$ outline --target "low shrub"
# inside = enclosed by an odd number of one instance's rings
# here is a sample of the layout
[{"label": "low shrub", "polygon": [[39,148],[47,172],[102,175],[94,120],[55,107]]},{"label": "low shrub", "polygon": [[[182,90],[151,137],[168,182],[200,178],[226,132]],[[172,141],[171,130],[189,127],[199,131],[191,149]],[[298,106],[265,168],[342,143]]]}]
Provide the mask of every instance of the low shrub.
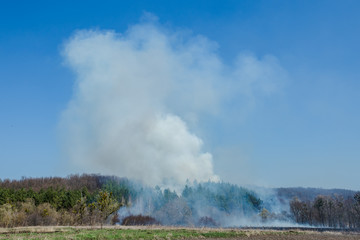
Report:
[{"label": "low shrub", "polygon": [[129,216],[124,218],[122,221],[121,225],[129,226],[134,225],[159,225],[159,222],[154,218],[150,216],[136,215],[137,216],[131,215]]},{"label": "low shrub", "polygon": [[201,217],[198,222],[198,226],[205,227],[218,227],[219,225],[214,219],[210,217],[204,216],[205,217]]}]

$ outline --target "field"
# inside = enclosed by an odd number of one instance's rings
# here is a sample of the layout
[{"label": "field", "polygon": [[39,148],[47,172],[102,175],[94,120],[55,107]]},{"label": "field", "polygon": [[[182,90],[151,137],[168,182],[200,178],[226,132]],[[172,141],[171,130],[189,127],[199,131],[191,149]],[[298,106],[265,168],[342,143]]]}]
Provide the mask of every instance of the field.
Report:
[{"label": "field", "polygon": [[0,239],[145,239],[207,239],[235,239],[258,240],[308,240],[312,239],[321,240],[351,240],[360,239],[360,233],[320,232],[296,229],[292,230],[269,230],[247,229],[229,229],[195,228],[156,227],[124,227],[118,226],[116,227],[105,227],[102,229],[99,227],[33,227],[11,228],[4,228],[0,229]]}]

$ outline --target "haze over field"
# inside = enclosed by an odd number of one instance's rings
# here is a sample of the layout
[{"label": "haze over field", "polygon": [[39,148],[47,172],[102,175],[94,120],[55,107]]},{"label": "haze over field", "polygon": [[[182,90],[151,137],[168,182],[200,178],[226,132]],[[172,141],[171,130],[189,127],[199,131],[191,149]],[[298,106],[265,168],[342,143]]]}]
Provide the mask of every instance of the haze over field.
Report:
[{"label": "haze over field", "polygon": [[164,2],[160,1],[104,1],[100,3],[89,0],[86,5],[69,1],[54,3],[39,1],[37,5],[24,2],[19,6],[11,2],[3,4],[0,10],[0,21],[8,24],[0,26],[0,159],[2,163],[0,178],[18,178],[25,176],[65,175],[76,172],[112,174],[139,180],[150,185],[183,185],[187,180],[212,181],[224,180],[241,185],[248,184],[279,187],[296,186],[360,189],[357,179],[360,153],[359,67],[360,18],[358,14],[360,3],[356,1],[277,2],[263,1],[225,1],[221,3],[198,0],[194,3],[179,1]]}]

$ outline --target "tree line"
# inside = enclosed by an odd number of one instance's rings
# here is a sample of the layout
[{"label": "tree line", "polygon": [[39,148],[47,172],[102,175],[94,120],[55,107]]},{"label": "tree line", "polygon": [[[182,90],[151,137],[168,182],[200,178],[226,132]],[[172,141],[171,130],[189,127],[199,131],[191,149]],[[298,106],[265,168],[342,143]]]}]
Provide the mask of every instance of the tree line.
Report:
[{"label": "tree line", "polygon": [[[195,182],[186,184],[183,190],[178,192],[167,189],[162,189],[159,187],[151,188],[147,188],[143,186],[137,189],[136,194],[132,194],[131,204],[135,208],[128,210],[124,209],[123,215],[126,216],[133,214],[138,215],[137,209],[142,209],[141,214],[152,217],[158,222],[163,225],[174,225],[197,226],[228,226],[232,218],[251,217],[256,217],[260,212],[263,207],[262,200],[253,192],[233,184],[217,182],[205,182],[199,183]],[[225,222],[228,218],[229,222]]]},{"label": "tree line", "polygon": [[[15,226],[48,225],[90,225],[107,223],[118,223],[131,214],[140,214],[132,211],[143,208],[141,214],[153,217],[155,222],[165,225],[222,225],[219,221],[220,217],[234,215],[257,215],[262,208],[262,201],[255,193],[239,186],[226,183],[188,183],[181,193],[169,189],[153,188],[122,178],[110,176],[90,175],[72,175],[66,178],[53,177],[41,178],[24,178],[20,180],[0,180],[0,226],[6,227]],[[120,211],[122,215],[117,214],[120,206],[129,206]],[[145,219],[137,217],[132,219]]]},{"label": "tree line", "polygon": [[[17,180],[8,180],[0,181],[0,226],[5,227],[47,225],[101,225],[107,221],[111,221],[116,222],[116,213],[120,207],[126,203],[126,201],[118,201],[119,195],[123,196],[122,192],[118,192],[115,195],[107,189],[106,183],[116,177],[105,177],[98,175],[72,175],[66,178],[33,178]],[[109,219],[112,215],[113,219]]]},{"label": "tree line", "polygon": [[339,195],[333,196],[325,196],[319,195],[313,200],[309,200],[303,201],[295,197],[290,203],[290,210],[293,220],[297,223],[302,224],[306,224],[314,226],[326,227],[339,228],[360,228],[360,192],[356,192],[353,197],[344,198],[344,197]]},{"label": "tree line", "polygon": [[[97,225],[126,222],[128,224],[135,221],[144,222],[154,222],[165,225],[216,226],[229,226],[233,222],[226,222],[230,219],[248,218],[257,221],[291,221],[302,224],[325,227],[354,228],[360,228],[360,193],[343,190],[336,190],[336,193],[344,193],[344,195],[335,194],[331,191],[322,191],[331,195],[321,195],[315,196],[316,189],[311,189],[307,192],[303,189],[282,189],[276,198],[283,204],[288,201],[287,196],[294,198],[289,202],[289,210],[274,213],[272,207],[274,199],[260,199],[256,193],[247,189],[233,184],[208,182],[202,183],[189,183],[179,192],[158,187],[152,188],[120,177],[83,174],[85,175],[71,175],[65,178],[54,177],[40,178],[23,178],[19,180],[0,180],[0,227],[47,225]],[[299,190],[303,194],[298,194]]]}]

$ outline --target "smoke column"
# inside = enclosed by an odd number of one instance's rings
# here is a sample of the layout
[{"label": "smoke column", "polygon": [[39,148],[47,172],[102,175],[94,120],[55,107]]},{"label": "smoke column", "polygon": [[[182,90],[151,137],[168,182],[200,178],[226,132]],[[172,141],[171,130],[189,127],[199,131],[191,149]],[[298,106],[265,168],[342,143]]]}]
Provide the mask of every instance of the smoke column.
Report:
[{"label": "smoke column", "polygon": [[209,181],[216,181],[220,178],[214,174],[211,154],[203,150],[203,141],[191,131],[189,126],[196,127],[198,117],[202,115],[209,116],[219,114],[224,99],[231,95],[231,91],[238,89],[239,94],[250,96],[255,91],[271,92],[274,87],[269,78],[278,66],[274,58],[269,57],[259,60],[250,55],[240,55],[233,67],[225,66],[216,54],[216,44],[201,36],[194,36],[186,32],[174,32],[163,28],[155,21],[145,21],[130,27],[123,35],[112,31],[88,30],[78,31],[66,42],[63,52],[66,64],[75,72],[76,80],[72,98],[61,117],[60,125],[61,139],[65,155],[72,170],[124,176],[141,181],[150,185],[166,185],[170,186],[184,184],[186,180]]}]

